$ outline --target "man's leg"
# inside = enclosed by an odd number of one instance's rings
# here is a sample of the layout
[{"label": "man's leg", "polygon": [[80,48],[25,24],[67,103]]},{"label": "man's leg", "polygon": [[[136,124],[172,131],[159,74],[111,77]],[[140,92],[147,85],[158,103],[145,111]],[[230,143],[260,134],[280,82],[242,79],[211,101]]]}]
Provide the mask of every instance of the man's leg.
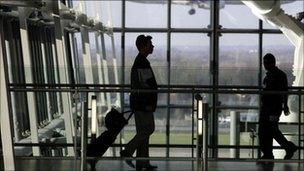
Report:
[{"label": "man's leg", "polygon": [[[126,146],[125,150],[130,154],[132,155],[142,142],[146,139],[153,133],[154,129],[154,119],[153,122],[153,130],[151,124],[151,123],[149,119],[150,118],[149,113],[145,112],[144,112],[139,111],[135,112],[135,121],[137,133],[133,138]],[[153,112],[152,115],[153,117]]]},{"label": "man's leg", "polygon": [[[152,112],[147,112],[145,115],[145,119],[146,127],[148,131],[147,133],[152,133],[145,139],[142,140],[140,144],[141,144],[137,149],[137,157],[149,157],[149,142],[150,136],[154,131],[155,129],[154,116]],[[136,168],[144,168],[142,167],[150,166],[150,164],[149,160],[137,160],[136,164]]]},{"label": "man's leg", "polygon": [[297,149],[296,145],[290,141],[288,141],[279,129],[278,123],[274,123],[272,129],[273,127],[273,132],[274,138],[280,145],[282,147],[286,150],[286,154],[284,158],[285,159],[291,159],[294,153]]},{"label": "man's leg", "polygon": [[[149,157],[149,139],[145,139],[137,149],[136,152],[136,156],[139,157]],[[138,160],[137,159],[136,164],[137,169],[138,167],[142,167],[148,165],[149,165],[149,160]]]},{"label": "man's leg", "polygon": [[[123,157],[127,157],[132,156],[136,149],[137,150],[147,138],[148,140],[149,138],[149,137],[154,131],[154,121],[153,114],[152,112],[148,112],[136,111],[135,114],[135,119],[136,129],[137,133],[130,142],[126,145],[125,150],[122,151],[121,154]],[[130,159],[128,162],[126,159],[127,164],[133,167],[131,164]],[[151,121],[151,115],[152,117],[153,121],[152,123]]]},{"label": "man's leg", "polygon": [[273,151],[272,141],[273,137],[270,124],[268,121],[260,121],[259,124],[259,134],[258,132],[259,138],[259,142],[260,148],[263,154],[263,159],[272,159],[273,157],[272,149]]}]

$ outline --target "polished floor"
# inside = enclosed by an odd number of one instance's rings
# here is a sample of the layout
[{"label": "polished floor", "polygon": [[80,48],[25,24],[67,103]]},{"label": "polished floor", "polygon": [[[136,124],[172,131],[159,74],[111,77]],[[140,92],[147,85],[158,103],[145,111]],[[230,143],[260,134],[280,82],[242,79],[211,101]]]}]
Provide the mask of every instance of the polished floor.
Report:
[{"label": "polished floor", "polygon": [[[273,165],[258,165],[254,162],[249,162],[225,161],[209,161],[208,171],[304,171],[304,162],[298,163],[276,163],[272,166]],[[75,171],[80,170],[80,162],[78,161],[76,162],[72,160],[48,160],[22,159],[16,159],[16,170],[19,171]],[[152,161],[151,163],[158,166],[158,171],[192,171],[201,170],[201,168],[198,169],[196,162],[192,161]],[[129,171],[136,170],[127,166],[123,161],[119,160],[100,160],[96,166],[96,171]],[[0,170],[4,170],[3,161],[1,159]],[[89,164],[86,170],[91,170]]]}]

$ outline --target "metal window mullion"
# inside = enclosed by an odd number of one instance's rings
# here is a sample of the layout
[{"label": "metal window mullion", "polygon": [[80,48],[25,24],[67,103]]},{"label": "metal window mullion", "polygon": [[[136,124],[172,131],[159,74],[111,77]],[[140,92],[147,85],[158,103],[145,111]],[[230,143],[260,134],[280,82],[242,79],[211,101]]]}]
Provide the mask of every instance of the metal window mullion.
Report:
[{"label": "metal window mullion", "polygon": [[[170,86],[171,82],[171,30],[171,0],[169,0],[167,4],[167,16],[168,20],[167,21],[167,29],[168,27],[167,36],[167,79],[168,77],[167,82],[168,87]],[[166,157],[169,157],[170,155],[170,123],[171,115],[170,117],[171,112],[169,107],[170,103],[170,94],[168,91],[167,96],[167,114],[166,131]]]},{"label": "metal window mullion", "polygon": [[[39,79],[38,81],[39,85],[40,83],[44,83],[44,66],[42,56],[43,58],[42,44],[41,27],[42,26],[38,26],[37,29],[37,50],[38,54],[37,59],[37,68],[39,77],[37,78]],[[45,93],[47,92],[41,92],[40,94],[40,98],[41,102],[39,107],[40,107],[42,119],[41,120],[42,125],[44,124],[42,123],[46,120],[47,116],[47,112],[46,111],[47,107],[46,102],[47,104],[45,97]]]},{"label": "metal window mullion", "polygon": [[[259,64],[259,69],[258,82],[258,86],[261,87],[262,87],[262,69],[263,65],[262,67],[263,49],[263,32],[260,32],[259,35],[259,60],[258,58]],[[261,20],[259,20],[259,30],[263,30],[263,21]],[[260,112],[261,102],[261,97],[259,94],[258,108],[259,106],[258,112]],[[258,148],[258,158],[260,158],[261,152]],[[261,91],[261,88],[258,89]]]},{"label": "metal window mullion", "polygon": [[69,33],[69,43],[70,41],[69,46],[70,44],[69,48],[71,49],[71,58],[72,62],[71,60],[72,65],[71,68],[75,68],[72,70],[74,70],[73,75],[75,82],[74,82],[75,84],[79,83],[78,80],[78,68],[77,59],[78,61],[77,51],[76,51],[74,39],[75,37],[74,33]]},{"label": "metal window mullion", "polygon": [[[47,28],[45,30],[45,38],[46,52],[47,56],[46,61],[48,74],[48,78],[47,82],[50,84],[54,84],[55,83],[54,78],[54,72],[53,67],[54,69],[54,64],[52,50],[52,46],[50,38],[50,30],[51,29]],[[53,115],[55,111],[54,110],[56,105],[55,104],[56,100],[55,99],[55,94],[54,92],[50,92],[49,95],[50,107],[49,105],[50,111],[49,109],[50,113],[49,115],[51,115],[50,117],[51,121],[53,119]]]},{"label": "metal window mullion", "polygon": [[[16,49],[14,45],[13,39],[12,28],[12,24],[9,20],[6,24],[7,26],[6,38],[4,38],[6,55],[7,66],[12,66],[10,67],[11,68],[7,67],[8,77],[8,79],[7,77],[9,83],[14,83],[14,82],[16,75],[13,75],[13,73],[14,67],[17,65],[12,61],[16,61],[16,52],[15,54]],[[18,97],[19,93],[14,92],[10,92],[11,104],[12,108],[12,112],[13,116],[14,134],[15,141],[18,142],[20,139],[20,131],[19,127],[17,114],[18,108],[17,109]],[[12,53],[13,55],[10,54]]]},{"label": "metal window mullion", "polygon": [[[27,15],[28,17],[30,10],[29,12],[26,8],[20,7],[18,9],[20,15],[19,17],[20,27],[20,31],[22,46],[22,51],[24,63],[25,75],[25,83],[33,83],[34,81],[32,69],[33,62],[31,58],[30,45],[28,32],[27,19]],[[37,122],[37,113],[36,102],[35,93],[33,92],[27,92],[28,109],[29,113],[30,124],[31,140],[32,143],[39,143],[38,135]],[[40,156],[40,148],[38,147],[32,147],[33,151],[33,156]]]},{"label": "metal window mullion", "polygon": [[[88,84],[92,84],[94,83],[93,79],[92,66],[90,48],[89,33],[87,28],[82,27],[81,30],[82,48],[83,56],[83,60],[85,79],[85,83]],[[88,104],[90,107],[91,105],[91,100],[90,100],[93,95],[95,95],[95,93],[88,93],[85,100]],[[89,122],[91,118],[90,112],[88,112],[89,116]],[[88,130],[90,128],[89,126]]]},{"label": "metal window mullion", "polygon": [[[113,32],[110,36],[111,40],[112,51],[113,59],[113,66],[114,74],[115,84],[119,84],[118,71],[117,59],[115,45],[114,37],[114,33]],[[115,105],[120,107],[118,108],[121,108],[121,94],[119,93],[116,94],[117,97]]]},{"label": "metal window mullion", "polygon": [[[58,63],[59,69],[62,68],[62,70],[59,74],[60,78],[60,83],[69,83],[69,78],[68,80],[69,75],[67,65],[68,65],[65,41],[64,28],[64,24],[59,16],[60,16],[60,11],[62,7],[62,3],[61,5],[60,2],[54,1],[54,14],[55,32],[57,56]],[[63,93],[62,93],[63,111],[64,118],[65,124],[66,139],[67,143],[73,143],[72,130],[73,130],[72,121],[72,114],[71,107],[72,109],[71,101],[71,97],[69,92],[65,92]],[[75,155],[73,147],[69,147],[68,146],[67,151],[68,156],[73,156]]]},{"label": "metal window mullion", "polygon": [[[102,58],[102,54],[99,41],[99,35],[96,31],[95,36],[96,53],[97,61],[98,79],[98,83],[100,84],[104,84],[103,71]],[[106,101],[105,97],[105,93],[99,93],[98,103],[100,103],[97,105],[101,107],[106,105],[105,101]]]},{"label": "metal window mullion", "polygon": [[[107,60],[107,56],[105,44],[104,33],[101,33],[100,35],[101,43],[102,57],[103,61],[102,59],[103,66],[104,80],[105,85],[106,84],[109,84],[109,72]],[[108,110],[112,109],[111,108],[111,104],[110,93],[106,93],[106,98]]]},{"label": "metal window mullion", "polygon": [[[47,60],[48,54],[47,56],[48,49],[46,41],[46,31],[45,28],[41,34],[41,48],[42,56],[43,69],[44,79],[44,83],[47,84],[49,83],[48,75],[48,71],[49,71],[47,66],[48,66]],[[49,92],[45,92],[46,96],[46,106],[48,119],[49,123],[52,119],[51,112],[51,105],[50,94]]]},{"label": "metal window mullion", "polygon": [[[51,38],[52,54],[53,59],[54,63],[53,68],[54,72],[54,76],[55,80],[54,80],[56,84],[60,84],[59,68],[58,61],[56,45],[56,40],[55,40]],[[59,92],[55,93],[55,97],[57,109],[58,115],[63,113],[61,105],[61,93]],[[55,36],[54,37],[55,39]]]},{"label": "metal window mullion", "polygon": [[[217,1],[211,1],[211,19],[212,31],[213,29],[211,36],[211,43],[210,49],[211,47],[211,52],[212,72],[212,86],[218,86],[218,74],[219,69],[218,65],[219,61],[219,14],[219,2]],[[210,140],[211,140],[210,144],[217,144],[218,142],[217,133],[218,135],[218,123],[217,125],[218,116],[217,109],[214,107],[217,106],[218,100],[218,94],[214,93],[212,93],[212,108],[213,106],[212,115],[212,119],[211,117],[212,123],[211,136]],[[218,150],[214,148],[212,150],[212,157],[217,157]],[[213,90],[217,90],[217,88],[213,88]]]},{"label": "metal window mullion", "polygon": [[88,84],[92,84],[94,83],[93,79],[92,66],[90,50],[90,46],[89,37],[88,29],[86,28],[81,28],[82,45],[83,49],[83,62],[85,73],[85,83]]},{"label": "metal window mullion", "polygon": [[[301,146],[301,141],[302,137],[301,139],[302,134],[301,127],[301,118],[302,114],[301,110],[302,112],[301,107],[302,109],[301,105],[302,101],[301,99],[301,95],[298,96],[299,100],[298,119],[298,144],[297,144],[300,148]],[[298,154],[298,158],[300,161],[301,157],[301,153],[302,149],[299,149]]]},{"label": "metal window mullion", "polygon": [[[38,67],[39,65],[37,57],[40,55],[38,55],[37,38],[37,28],[33,25],[31,23],[31,28],[30,26],[29,30],[31,33],[29,36],[30,39],[29,39],[32,45],[32,60],[33,78],[33,83],[35,84],[39,84],[39,72]],[[41,108],[41,100],[40,98],[41,92],[36,92],[35,95],[36,100],[37,116],[37,123],[39,128],[40,121],[41,123],[42,118],[41,113],[42,115]]]},{"label": "metal window mullion", "polygon": [[10,122],[6,122],[10,119],[9,108],[9,93],[7,89],[7,84],[8,80],[7,76],[7,72],[5,72],[5,68],[9,67],[5,66],[6,61],[5,60],[6,56],[3,43],[4,41],[3,35],[4,31],[3,26],[3,17],[0,16],[0,51],[3,53],[0,53],[0,85],[1,83],[0,94],[1,98],[0,99],[0,111],[1,113],[0,118],[1,139],[2,143],[3,155],[4,169],[7,170],[15,170],[15,166],[14,153],[13,146],[12,133],[11,129],[12,127]]},{"label": "metal window mullion", "polygon": [[[15,74],[16,78],[14,78],[14,82],[19,83],[24,83],[24,76],[21,48],[20,41],[19,28],[19,24],[17,27],[17,20],[13,19],[12,22],[12,32],[14,36],[14,46],[15,52],[14,57],[16,69],[14,69]],[[22,92],[19,92],[15,98],[18,99],[18,107],[17,109],[19,114],[17,114],[17,117],[19,132],[20,135],[22,131],[26,130],[25,126],[28,121],[27,117],[28,115],[26,112],[26,107],[24,95],[26,95]]]},{"label": "metal window mullion", "polygon": [[[18,69],[19,83],[25,83],[25,68],[23,67],[24,65],[22,54],[22,47],[20,33],[19,21],[15,20],[14,23],[13,29],[15,33],[14,33],[16,36],[16,48],[18,52],[17,58],[18,62]],[[28,104],[27,101],[27,97],[26,92],[20,92],[20,100],[21,104],[20,104],[22,112],[20,115],[22,122],[19,123],[20,125],[19,129],[21,126],[22,128],[21,132],[22,131],[29,130],[30,126],[29,125],[30,123],[29,118],[29,114],[27,108]]]},{"label": "metal window mullion", "polygon": [[[43,62],[44,59],[42,58],[46,56],[44,55],[43,57],[42,44],[42,40],[43,42],[42,35],[42,28],[40,27],[38,27],[38,39],[37,43],[39,48],[38,51],[39,56],[38,57],[39,65],[38,70],[39,68],[39,83],[41,83],[43,84],[47,78],[45,78],[46,71],[45,73],[44,69],[45,66]],[[42,103],[40,107],[43,109],[41,109],[42,119],[42,123],[48,120],[48,115],[47,111],[48,107],[47,103],[46,94],[48,92],[41,92],[41,99]]]},{"label": "metal window mullion", "polygon": [[[126,16],[125,18],[126,5],[126,1],[124,0],[122,0],[122,7],[121,5],[122,10],[121,19],[122,17],[121,24],[121,62],[122,60],[121,69],[121,84],[124,85],[125,83],[125,49],[125,24]],[[122,90],[120,94],[121,96],[121,111],[124,111],[125,102],[124,101],[125,94],[124,93],[124,88],[121,88],[121,90]],[[119,140],[120,144],[124,143],[124,132],[120,134],[120,136]],[[120,152],[122,149],[122,147],[120,147]]]},{"label": "metal window mullion", "polygon": [[72,44],[73,44],[72,46],[74,54],[74,59],[75,75],[75,79],[76,77],[75,81],[76,83],[80,83],[80,72],[81,74],[80,67],[79,56],[78,51],[77,40],[74,33],[73,35],[72,33]]},{"label": "metal window mullion", "polygon": [[[66,48],[69,48],[70,56],[70,74],[73,79],[70,79],[73,85],[77,84],[76,81],[77,76],[76,75],[77,71],[76,73],[74,69],[75,63],[75,55],[73,39],[74,39],[74,34],[68,33],[68,42],[69,42]],[[71,118],[72,132],[74,139],[74,143],[76,146],[77,136],[76,138],[77,132],[77,116],[78,104],[77,96],[75,93],[72,98],[73,98],[73,101],[71,105],[72,107],[72,116]],[[74,149],[75,150],[76,150],[75,146]],[[76,158],[76,155],[75,156]]]}]

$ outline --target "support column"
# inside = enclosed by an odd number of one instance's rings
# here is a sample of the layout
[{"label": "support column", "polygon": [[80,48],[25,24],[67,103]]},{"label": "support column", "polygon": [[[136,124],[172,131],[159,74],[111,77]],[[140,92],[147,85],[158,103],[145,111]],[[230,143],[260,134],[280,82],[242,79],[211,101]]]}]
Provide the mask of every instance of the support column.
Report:
[{"label": "support column", "polygon": [[[18,7],[19,14],[20,30],[22,49],[22,51],[24,63],[25,79],[25,83],[34,83],[32,68],[32,62],[30,49],[27,22],[27,15],[28,17],[31,11],[22,7]],[[34,143],[39,143],[38,136],[37,119],[38,111],[37,113],[35,93],[33,92],[27,92],[28,109],[29,113],[30,124],[31,138],[31,142]],[[33,147],[33,156],[40,156],[40,151],[39,147],[35,146],[37,147]]]},{"label": "support column", "polygon": [[[46,38],[45,34],[46,30],[44,28],[44,33],[41,33],[41,35],[42,39],[41,44],[42,60],[43,64],[44,80],[44,83],[46,84],[50,83],[48,81],[48,73],[46,57],[47,56],[46,53]],[[50,93],[48,92],[46,92],[47,107],[48,121],[51,122],[52,118],[51,104],[50,101]]]},{"label": "support column", "polygon": [[[240,113],[235,111],[230,111],[230,141],[230,145],[236,146],[234,145],[240,145],[240,128],[239,130],[240,124]],[[235,149],[230,149],[230,157],[233,158],[239,158],[239,149],[237,148]]]},{"label": "support column", "polygon": [[[4,68],[5,61],[3,53],[0,53],[0,82],[1,86],[0,93],[1,98],[0,99],[0,117],[1,137],[3,153],[4,169],[5,170],[15,171],[15,165],[14,154],[12,136],[12,129],[11,131],[12,126],[9,124],[12,122],[7,122],[10,120],[9,109],[8,97],[8,93],[6,85],[7,79],[5,72],[5,66]],[[1,35],[0,40],[0,48],[1,52],[4,52],[3,45],[3,38]],[[0,32],[2,35],[3,31],[3,26],[2,19],[0,16]]]},{"label": "support column", "polygon": [[[101,43],[103,63],[104,78],[104,82],[105,84],[109,84],[109,77],[108,68],[107,59],[106,50],[104,37],[104,33],[100,33]],[[111,104],[110,93],[106,93],[106,98],[108,110],[112,109],[111,108]]]},{"label": "support column", "polygon": [[[116,51],[115,46],[114,35],[113,33],[110,35],[111,39],[112,50],[113,58],[113,68],[114,72],[115,84],[119,84],[118,75],[118,67],[117,62]],[[121,94],[119,93],[117,93],[117,97],[115,105],[120,108],[121,108]]]},{"label": "support column", "polygon": [[[95,33],[95,39],[97,60],[98,76],[99,80],[98,78],[98,83],[100,84],[104,84],[103,71],[102,56],[102,52],[100,46],[99,40],[98,37],[99,39],[99,34],[97,33]],[[101,92],[98,99],[98,103],[99,103],[98,105],[101,109],[101,107],[106,105],[105,102],[105,93]]]},{"label": "support column", "polygon": [[[57,1],[54,1],[54,10],[53,8],[54,14],[55,32],[55,36],[56,40],[55,41],[57,53],[57,57],[59,70],[60,83],[63,84],[68,84],[69,82],[69,78],[68,80],[69,75],[67,67],[68,65],[66,51],[65,39],[64,34],[64,25],[63,21],[61,21],[60,15],[61,3]],[[66,136],[67,143],[73,143],[73,139],[72,135],[73,131],[72,124],[72,111],[71,98],[70,93],[66,92],[62,93],[63,112],[65,124],[65,128]],[[73,147],[67,147],[68,151],[68,156],[74,156],[74,151]]]}]

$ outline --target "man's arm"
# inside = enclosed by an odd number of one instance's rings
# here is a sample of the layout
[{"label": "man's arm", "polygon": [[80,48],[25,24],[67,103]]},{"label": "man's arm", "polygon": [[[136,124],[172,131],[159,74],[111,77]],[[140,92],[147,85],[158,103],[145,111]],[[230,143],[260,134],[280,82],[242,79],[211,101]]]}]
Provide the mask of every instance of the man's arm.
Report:
[{"label": "man's arm", "polygon": [[[290,113],[288,105],[288,96],[289,95],[285,94],[283,96],[283,110],[285,115],[288,116]],[[288,82],[286,74],[284,74],[283,81],[283,91],[288,91]]]},{"label": "man's arm", "polygon": [[149,85],[149,81],[152,77],[153,79],[153,74],[151,70],[148,68],[141,68],[137,69],[137,71],[139,79],[139,84],[140,88],[145,89],[149,89],[152,87]]}]

